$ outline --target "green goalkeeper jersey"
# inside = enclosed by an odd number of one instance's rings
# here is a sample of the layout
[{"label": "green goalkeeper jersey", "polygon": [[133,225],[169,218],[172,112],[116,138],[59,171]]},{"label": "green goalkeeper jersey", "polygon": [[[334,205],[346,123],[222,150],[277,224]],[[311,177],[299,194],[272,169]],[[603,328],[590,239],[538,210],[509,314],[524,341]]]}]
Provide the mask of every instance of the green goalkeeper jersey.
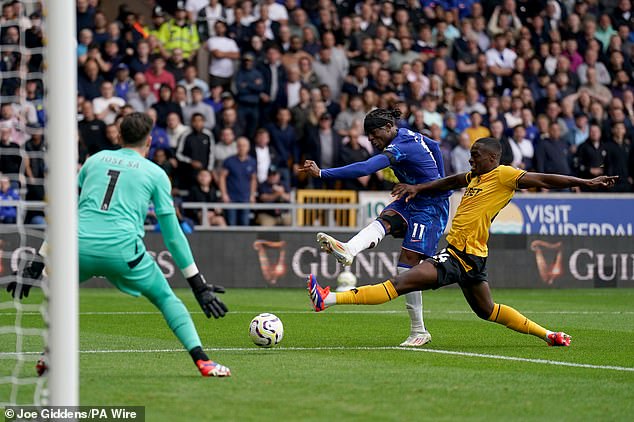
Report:
[{"label": "green goalkeeper jersey", "polygon": [[79,172],[78,183],[81,190],[79,200],[79,246],[81,253],[109,257],[122,257],[126,259],[133,259],[146,250],[142,240],[144,236],[144,222],[151,201],[154,205],[157,216],[175,214],[171,192],[171,184],[164,170],[132,149],[125,148],[115,151],[110,150],[102,151],[90,157]]}]

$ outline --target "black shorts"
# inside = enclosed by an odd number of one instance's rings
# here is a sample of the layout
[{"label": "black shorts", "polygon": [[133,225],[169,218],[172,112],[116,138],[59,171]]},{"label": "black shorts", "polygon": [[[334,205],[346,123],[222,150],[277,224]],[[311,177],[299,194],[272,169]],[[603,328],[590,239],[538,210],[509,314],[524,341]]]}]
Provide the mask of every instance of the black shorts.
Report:
[{"label": "black shorts", "polygon": [[436,266],[438,275],[437,276],[438,288],[456,283],[462,286],[476,284],[487,280],[486,263],[487,258],[473,255],[458,250],[449,244],[448,247],[440,251],[434,256],[426,259]]}]

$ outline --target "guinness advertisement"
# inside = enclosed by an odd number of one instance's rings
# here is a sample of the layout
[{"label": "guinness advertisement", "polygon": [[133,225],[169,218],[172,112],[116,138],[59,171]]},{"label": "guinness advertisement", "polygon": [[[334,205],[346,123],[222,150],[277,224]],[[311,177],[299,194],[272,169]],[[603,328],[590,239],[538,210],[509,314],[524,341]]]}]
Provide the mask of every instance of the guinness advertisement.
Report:
[{"label": "guinness advertisement", "polygon": [[[490,284],[494,287],[523,288],[577,288],[634,287],[634,243],[631,237],[576,236],[572,237],[512,235],[491,235],[489,246],[488,271]],[[194,233],[188,236],[198,266],[209,281],[229,287],[261,287],[266,288],[289,287],[305,287],[305,277],[313,272],[326,284],[336,284],[336,277],[343,270],[332,256],[320,251],[313,232],[282,231],[278,232],[259,232],[255,230],[251,232],[215,231]],[[401,241],[387,236],[377,248],[364,251],[354,261],[351,270],[357,277],[359,285],[383,281],[395,273]],[[21,242],[17,233],[3,233],[0,243],[1,255],[0,276],[8,276],[18,268],[20,256],[27,257],[37,249],[41,241],[41,233],[35,233]],[[174,287],[186,287],[185,282],[164,245],[160,234],[148,233],[145,239],[148,250],[156,260],[159,266]],[[355,233],[334,233],[338,239],[347,240]],[[92,281],[87,286],[108,286],[104,281]]]}]

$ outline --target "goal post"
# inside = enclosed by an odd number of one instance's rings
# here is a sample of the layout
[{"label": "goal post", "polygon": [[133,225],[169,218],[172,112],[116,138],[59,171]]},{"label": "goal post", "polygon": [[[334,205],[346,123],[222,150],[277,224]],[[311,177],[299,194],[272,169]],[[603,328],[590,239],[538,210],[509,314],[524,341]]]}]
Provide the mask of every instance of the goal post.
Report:
[{"label": "goal post", "polygon": [[50,0],[46,3],[47,40],[46,95],[48,120],[46,130],[49,148],[48,155],[48,176],[46,182],[48,209],[48,241],[47,264],[49,276],[49,378],[48,387],[51,406],[79,406],[79,391],[78,276],[77,215],[77,185],[76,180],[77,158],[77,137],[76,104],[77,90],[76,27],[75,0]]}]

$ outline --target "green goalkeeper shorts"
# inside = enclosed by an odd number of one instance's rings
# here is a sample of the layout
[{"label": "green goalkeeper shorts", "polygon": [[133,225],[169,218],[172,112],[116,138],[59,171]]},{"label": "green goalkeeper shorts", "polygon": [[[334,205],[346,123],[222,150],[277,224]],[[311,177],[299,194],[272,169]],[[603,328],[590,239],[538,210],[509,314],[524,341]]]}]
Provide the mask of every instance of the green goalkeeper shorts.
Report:
[{"label": "green goalkeeper shorts", "polygon": [[[127,262],[123,258],[107,257],[101,257],[79,253],[79,271],[80,281],[85,281],[93,277],[105,277],[116,287],[123,292],[135,296],[143,295],[149,297],[164,293],[170,294],[171,292],[168,282],[157,264],[154,260],[147,252],[144,252],[135,259]],[[170,293],[166,292],[166,288]]]}]

